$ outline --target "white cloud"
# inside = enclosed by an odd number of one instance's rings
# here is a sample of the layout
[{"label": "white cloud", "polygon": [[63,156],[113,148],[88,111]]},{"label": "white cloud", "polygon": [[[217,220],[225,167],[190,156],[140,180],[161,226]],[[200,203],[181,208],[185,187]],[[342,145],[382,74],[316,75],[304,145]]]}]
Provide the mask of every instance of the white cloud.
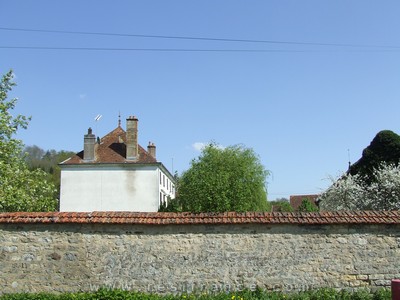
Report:
[{"label": "white cloud", "polygon": [[[196,151],[201,152],[204,148],[205,147],[211,143],[198,142],[196,142],[192,144],[192,148]],[[226,148],[225,146],[218,144],[216,146],[215,144],[216,148],[223,150]]]},{"label": "white cloud", "polygon": [[202,150],[206,145],[206,143],[200,142],[196,142],[192,144],[192,148],[196,151],[201,152]]},{"label": "white cloud", "polygon": [[87,95],[84,93],[80,94],[79,95],[79,99],[83,100],[86,99]]}]

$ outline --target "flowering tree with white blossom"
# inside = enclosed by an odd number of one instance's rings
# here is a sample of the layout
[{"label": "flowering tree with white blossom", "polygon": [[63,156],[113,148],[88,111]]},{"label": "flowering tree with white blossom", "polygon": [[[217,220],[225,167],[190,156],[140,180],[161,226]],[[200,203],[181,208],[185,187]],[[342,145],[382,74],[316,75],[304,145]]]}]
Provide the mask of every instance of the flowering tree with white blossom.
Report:
[{"label": "flowering tree with white blossom", "polygon": [[366,178],[357,174],[355,175],[347,174],[333,182],[332,186],[327,189],[319,198],[319,205],[321,210],[327,210],[331,211],[336,210],[393,210],[400,209],[400,165],[382,163],[372,171],[372,182],[370,178]]},{"label": "flowering tree with white blossom", "polygon": [[374,180],[368,187],[370,201],[371,205],[371,209],[378,210],[393,210],[400,209],[400,165],[388,164],[381,164],[378,168],[374,169],[373,176]]}]

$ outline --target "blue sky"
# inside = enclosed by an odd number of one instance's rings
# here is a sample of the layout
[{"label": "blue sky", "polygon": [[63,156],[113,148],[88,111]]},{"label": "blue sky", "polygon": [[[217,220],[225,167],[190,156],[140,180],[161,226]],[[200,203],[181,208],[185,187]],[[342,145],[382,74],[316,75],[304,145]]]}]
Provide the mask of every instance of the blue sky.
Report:
[{"label": "blue sky", "polygon": [[[272,175],[268,179],[269,199],[297,194],[319,193],[329,185],[328,176],[336,176],[347,169],[349,148],[352,163],[359,159],[363,150],[380,130],[389,129],[399,133],[400,89],[400,1],[343,0],[333,1],[309,0],[207,1],[0,1],[0,73],[13,68],[18,85],[11,94],[20,98],[15,113],[33,116],[29,128],[18,136],[27,145],[37,145],[45,149],[80,151],[83,147],[83,135],[91,125],[97,135],[103,136],[117,126],[119,111],[123,120],[131,114],[139,118],[139,143],[145,147],[150,140],[157,145],[157,157],[169,168],[181,172],[188,168],[191,160],[200,154],[193,145],[215,141],[224,146],[238,144],[253,148]],[[98,35],[69,34],[4,30],[5,28],[103,33],[258,40],[290,43],[256,43]],[[62,50],[12,49],[3,47],[42,47],[65,48],[233,50],[273,50],[269,52],[246,52],[102,50]],[[102,113],[102,119],[95,124],[94,117]]]}]

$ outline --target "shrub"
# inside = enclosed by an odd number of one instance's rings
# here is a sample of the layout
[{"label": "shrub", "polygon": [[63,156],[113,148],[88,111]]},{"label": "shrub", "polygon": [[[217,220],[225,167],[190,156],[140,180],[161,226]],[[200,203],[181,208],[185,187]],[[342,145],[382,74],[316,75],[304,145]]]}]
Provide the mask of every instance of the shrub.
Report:
[{"label": "shrub", "polygon": [[46,293],[28,294],[24,293],[18,294],[8,294],[0,295],[0,300],[67,300],[71,299],[78,300],[193,300],[197,299],[202,300],[391,300],[391,291],[387,289],[378,290],[371,295],[367,290],[360,290],[356,292],[343,291],[337,291],[333,289],[321,289],[288,294],[277,292],[265,291],[259,288],[254,291],[246,290],[240,292],[228,293],[221,292],[216,294],[210,293],[170,295],[163,295],[149,294],[132,291],[100,289],[96,292],[89,292],[56,294]]}]

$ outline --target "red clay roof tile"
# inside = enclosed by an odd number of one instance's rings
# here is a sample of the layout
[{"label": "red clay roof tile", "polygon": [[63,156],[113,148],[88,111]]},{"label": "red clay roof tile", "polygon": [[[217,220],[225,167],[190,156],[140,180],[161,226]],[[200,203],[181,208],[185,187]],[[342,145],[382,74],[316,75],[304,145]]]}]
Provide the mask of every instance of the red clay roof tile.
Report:
[{"label": "red clay roof tile", "polygon": [[100,144],[96,143],[95,148],[95,160],[91,162],[83,162],[83,151],[80,152],[73,156],[69,159],[61,163],[61,165],[88,164],[111,163],[131,163],[142,164],[155,163],[158,161],[153,157],[142,147],[138,144],[139,159],[135,161],[126,161],[126,132],[120,127],[118,127],[100,139]]}]

